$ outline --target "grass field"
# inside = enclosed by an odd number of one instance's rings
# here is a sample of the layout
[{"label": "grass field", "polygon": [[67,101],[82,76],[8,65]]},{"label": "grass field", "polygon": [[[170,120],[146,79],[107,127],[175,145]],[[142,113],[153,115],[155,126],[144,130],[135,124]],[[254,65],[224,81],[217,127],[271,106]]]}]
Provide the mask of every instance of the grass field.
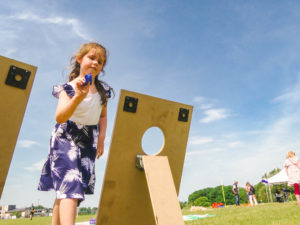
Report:
[{"label": "grass field", "polygon": [[184,210],[182,214],[205,214],[216,215],[213,217],[185,222],[186,225],[218,225],[222,224],[229,225],[234,225],[238,224],[245,225],[300,225],[300,207],[296,205],[296,202],[290,202],[288,203],[276,203],[264,204],[253,207],[247,206],[239,206],[241,207],[230,206],[223,208],[219,208],[210,210],[203,212],[191,212],[188,210]]},{"label": "grass field", "polygon": [[[213,217],[185,222],[186,225],[237,225],[282,225],[300,225],[300,207],[296,206],[296,202],[291,202],[278,204],[280,203],[265,204],[254,207],[243,206],[239,207],[231,206],[215,209],[210,209],[206,211],[201,211],[191,212],[188,210],[183,210],[183,215],[194,214],[205,214],[216,215]],[[0,220],[0,225],[51,225],[51,217],[36,217],[31,221],[28,219]],[[76,222],[88,221],[95,216],[91,215],[89,216],[78,216]],[[143,225],[141,224],[132,224],[135,225]]]},{"label": "grass field", "polygon": [[[0,225],[51,225],[51,217],[34,217],[33,220],[31,220],[28,218],[23,219],[5,220],[0,220]],[[81,222],[88,221],[93,218],[95,218],[95,215],[89,215],[87,216],[78,216],[76,220],[76,222]]]}]

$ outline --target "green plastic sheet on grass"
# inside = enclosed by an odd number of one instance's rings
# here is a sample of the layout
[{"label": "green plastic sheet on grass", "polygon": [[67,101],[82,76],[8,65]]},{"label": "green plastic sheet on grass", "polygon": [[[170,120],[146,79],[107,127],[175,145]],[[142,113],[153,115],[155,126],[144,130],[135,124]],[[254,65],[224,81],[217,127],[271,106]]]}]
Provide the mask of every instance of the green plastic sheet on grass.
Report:
[{"label": "green plastic sheet on grass", "polygon": [[187,215],[183,216],[184,221],[193,220],[203,219],[205,218],[212,217],[215,215],[205,214],[203,215]]}]

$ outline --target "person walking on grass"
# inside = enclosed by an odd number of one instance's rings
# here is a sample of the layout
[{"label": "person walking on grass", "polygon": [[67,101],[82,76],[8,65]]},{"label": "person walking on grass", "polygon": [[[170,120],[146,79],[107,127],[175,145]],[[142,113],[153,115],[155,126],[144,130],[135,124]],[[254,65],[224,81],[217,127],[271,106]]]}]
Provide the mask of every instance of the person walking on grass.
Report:
[{"label": "person walking on grass", "polygon": [[33,202],[32,205],[30,208],[30,219],[31,221],[34,215],[35,209]]},{"label": "person walking on grass", "polygon": [[248,182],[247,181],[246,186],[245,188],[248,196],[248,200],[249,200],[251,206],[253,206],[253,201],[255,205],[258,205],[255,195],[255,190],[253,186]]},{"label": "person walking on grass", "polygon": [[238,185],[238,181],[234,181],[234,183],[232,187],[232,191],[235,196],[235,202],[236,206],[239,206],[240,205],[239,190]]},{"label": "person walking on grass", "polygon": [[289,151],[286,156],[286,159],[284,165],[288,178],[288,185],[290,186],[294,186],[295,194],[297,201],[298,206],[300,206],[300,193],[299,189],[300,177],[300,160],[297,156],[296,158],[295,152],[291,151]]}]

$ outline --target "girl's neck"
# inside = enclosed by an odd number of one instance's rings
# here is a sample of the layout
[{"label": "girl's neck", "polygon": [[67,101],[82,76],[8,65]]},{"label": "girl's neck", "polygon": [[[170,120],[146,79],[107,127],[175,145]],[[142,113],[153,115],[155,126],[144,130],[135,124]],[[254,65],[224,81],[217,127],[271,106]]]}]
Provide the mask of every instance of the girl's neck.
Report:
[{"label": "girl's neck", "polygon": [[89,93],[93,94],[97,92],[98,92],[98,91],[94,83],[94,81],[91,86],[90,84]]}]

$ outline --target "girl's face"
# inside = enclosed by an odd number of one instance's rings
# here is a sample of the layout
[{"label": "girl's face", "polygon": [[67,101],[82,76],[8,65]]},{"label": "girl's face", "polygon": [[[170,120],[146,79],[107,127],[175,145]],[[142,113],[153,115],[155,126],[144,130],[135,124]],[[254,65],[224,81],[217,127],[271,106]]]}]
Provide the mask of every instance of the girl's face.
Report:
[{"label": "girl's face", "polygon": [[83,76],[87,74],[91,73],[93,77],[94,77],[100,73],[103,68],[103,66],[104,60],[105,60],[103,51],[98,49],[92,48],[81,58],[77,57],[77,60],[80,65],[80,76]]}]

